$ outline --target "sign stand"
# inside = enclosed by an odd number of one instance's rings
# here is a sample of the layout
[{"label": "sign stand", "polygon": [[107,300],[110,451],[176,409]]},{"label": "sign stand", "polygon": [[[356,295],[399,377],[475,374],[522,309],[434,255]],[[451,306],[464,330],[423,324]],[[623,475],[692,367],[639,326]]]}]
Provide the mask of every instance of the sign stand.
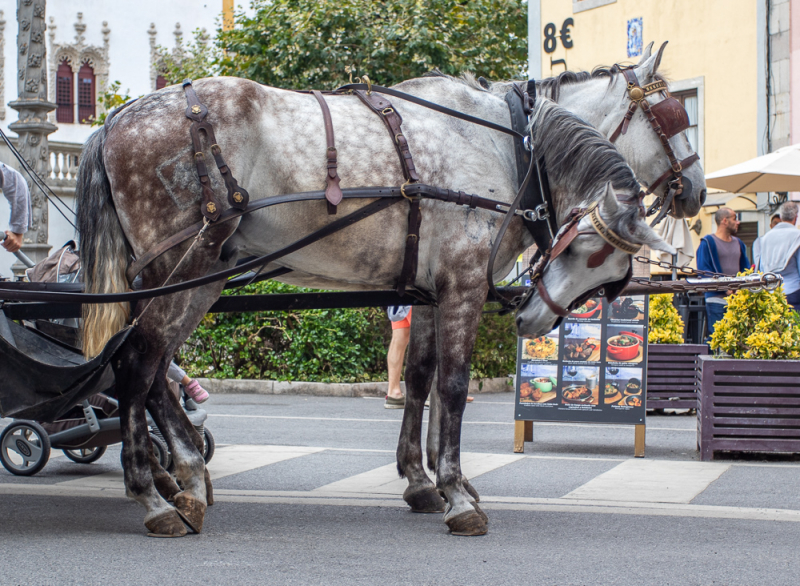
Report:
[{"label": "sign stand", "polygon": [[631,296],[609,303],[604,300],[591,300],[571,314],[557,330],[537,339],[518,339],[514,441],[514,453],[524,453],[524,442],[533,442],[533,421],[554,421],[608,424],[630,424],[634,426],[634,457],[645,457],[645,421],[648,296]]}]

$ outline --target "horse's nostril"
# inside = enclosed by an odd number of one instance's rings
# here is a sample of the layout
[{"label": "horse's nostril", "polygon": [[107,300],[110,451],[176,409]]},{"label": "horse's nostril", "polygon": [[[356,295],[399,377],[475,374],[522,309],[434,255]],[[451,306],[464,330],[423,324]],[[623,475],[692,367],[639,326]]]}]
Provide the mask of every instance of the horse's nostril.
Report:
[{"label": "horse's nostril", "polygon": [[702,189],[699,196],[700,198],[701,207],[704,203],[705,203],[707,195],[707,191],[706,189]]},{"label": "horse's nostril", "polygon": [[516,327],[519,329],[521,327],[522,323],[523,320],[521,316],[519,316],[515,318]]}]

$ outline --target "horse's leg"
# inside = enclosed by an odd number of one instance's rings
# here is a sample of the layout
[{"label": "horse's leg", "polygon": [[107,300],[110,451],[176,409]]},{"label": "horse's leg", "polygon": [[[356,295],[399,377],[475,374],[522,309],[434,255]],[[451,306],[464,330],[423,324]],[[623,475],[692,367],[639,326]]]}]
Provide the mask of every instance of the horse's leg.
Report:
[{"label": "horse's leg", "polygon": [[429,393],[435,370],[435,324],[432,307],[416,306],[413,311],[407,367],[405,371],[406,391],[406,401],[400,437],[397,450],[397,464],[400,475],[408,477],[409,485],[402,496],[414,512],[432,513],[444,511],[444,503],[424,469],[422,464],[421,431],[425,401]]},{"label": "horse's leg", "polygon": [[485,295],[485,288],[467,288],[459,290],[440,291],[439,305],[436,311],[436,326],[438,369],[438,389],[442,412],[440,419],[440,447],[437,468],[437,487],[448,503],[444,518],[452,533],[459,535],[481,535],[486,533],[488,519],[465,488],[460,462],[461,425],[468,391],[470,361]]},{"label": "horse's leg", "polygon": [[[158,368],[158,357],[152,352],[138,353],[134,348],[134,344],[128,343],[120,351],[118,355],[112,362],[115,371],[117,395],[119,400],[121,433],[123,441],[122,456],[126,493],[146,508],[145,524],[151,536],[164,537],[178,537],[187,534],[186,527],[174,507],[165,501],[156,489],[150,466],[150,455],[152,450],[147,427],[145,409],[146,393],[140,391],[140,384],[150,385]],[[139,332],[134,332],[132,336],[140,336]]]},{"label": "horse's leg", "polygon": [[200,439],[200,450],[192,435],[200,436],[194,429],[189,433],[182,419],[186,418],[178,399],[168,388],[166,380],[166,372],[172,354],[168,353],[162,361],[152,387],[148,395],[146,405],[155,422],[168,444],[174,463],[174,473],[184,490],[173,496],[173,501],[178,512],[187,524],[197,533],[201,533],[206,509],[205,464],[202,457],[202,439]]},{"label": "horse's leg", "polygon": [[[435,473],[439,452],[441,405],[437,389],[438,385],[438,369],[437,373],[434,377],[432,387],[429,395],[430,403],[427,440],[426,442],[427,462],[428,468]],[[480,498],[479,494],[466,477],[462,475],[462,483],[469,494],[474,498],[476,502],[480,502]]]}]

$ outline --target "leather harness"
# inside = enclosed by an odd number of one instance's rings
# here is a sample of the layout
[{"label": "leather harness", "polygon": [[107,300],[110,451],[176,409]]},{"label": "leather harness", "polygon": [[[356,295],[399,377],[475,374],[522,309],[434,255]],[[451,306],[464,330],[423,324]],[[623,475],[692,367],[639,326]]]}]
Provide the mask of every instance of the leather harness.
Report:
[{"label": "leather harness", "polygon": [[[370,84],[349,84],[329,93],[336,95],[352,92],[381,118],[392,136],[406,181],[402,186],[390,188],[371,187],[342,190],[339,186],[336,149],[330,113],[321,91],[312,91],[322,110],[326,133],[327,174],[325,191],[312,192],[271,197],[250,204],[247,192],[239,186],[223,159],[211,125],[205,118],[209,110],[197,99],[189,79],[183,83],[188,105],[185,115],[193,121],[190,130],[198,173],[203,191],[202,211],[204,220],[166,239],[144,254],[128,267],[127,277],[131,280],[161,254],[198,234],[206,223],[228,221],[261,208],[283,203],[326,199],[330,213],[335,214],[337,205],[344,199],[377,199],[371,203],[277,251],[225,271],[149,291],[96,295],[68,293],[41,292],[42,300],[64,301],[78,299],[84,302],[129,301],[168,294],[203,285],[257,267],[261,267],[388,207],[404,198],[410,202],[408,231],[403,267],[396,290],[402,295],[409,284],[413,284],[417,266],[421,213],[419,204],[423,197],[507,214],[494,243],[487,269],[489,285],[496,297],[503,299],[494,287],[492,276],[493,263],[504,233],[513,217],[519,214],[540,249],[531,264],[533,285],[524,296],[504,303],[506,311],[521,306],[535,288],[550,308],[560,315],[569,310],[558,307],[547,293],[540,279],[547,264],[559,256],[579,233],[576,226],[587,213],[592,220],[593,233],[599,233],[606,241],[604,247],[589,258],[586,266],[596,269],[617,248],[629,253],[638,247],[614,234],[603,221],[595,204],[585,209],[573,208],[563,226],[558,226],[544,167],[533,150],[527,131],[527,121],[535,99],[535,83],[531,79],[525,88],[515,83],[505,98],[511,115],[512,129],[462,113],[392,89]],[[483,197],[420,184],[408,143],[401,129],[402,119],[387,99],[372,92],[394,96],[461,119],[515,136],[515,156],[520,184],[518,193],[510,205]],[[232,208],[222,212],[211,189],[200,139],[200,133],[205,135],[228,191],[228,202]],[[630,272],[621,282],[606,284],[606,292],[621,290],[630,278]],[[581,297],[580,303],[596,292],[597,288]]]}]

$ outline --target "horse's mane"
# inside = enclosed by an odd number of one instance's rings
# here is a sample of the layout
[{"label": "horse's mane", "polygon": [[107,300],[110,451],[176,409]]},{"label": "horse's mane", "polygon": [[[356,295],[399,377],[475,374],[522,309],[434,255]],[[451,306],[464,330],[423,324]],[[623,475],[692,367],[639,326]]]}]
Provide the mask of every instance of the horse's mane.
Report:
[{"label": "horse's mane", "polygon": [[465,85],[469,88],[484,92],[490,91],[480,83],[471,72],[462,72],[460,76],[456,77],[448,75],[442,72],[437,68],[434,69],[426,73],[421,77],[425,78],[434,77],[443,78]]},{"label": "horse's mane", "polygon": [[[547,98],[538,98],[531,119],[534,145],[545,168],[552,187],[561,189],[579,199],[557,202],[560,211],[595,199],[604,193],[606,185],[610,182],[616,192],[630,195],[640,192],[640,186],[632,170],[611,142],[597,130],[572,113]],[[630,235],[625,226],[630,226],[638,213],[638,205],[620,205],[616,216],[605,220],[622,234]]]}]

